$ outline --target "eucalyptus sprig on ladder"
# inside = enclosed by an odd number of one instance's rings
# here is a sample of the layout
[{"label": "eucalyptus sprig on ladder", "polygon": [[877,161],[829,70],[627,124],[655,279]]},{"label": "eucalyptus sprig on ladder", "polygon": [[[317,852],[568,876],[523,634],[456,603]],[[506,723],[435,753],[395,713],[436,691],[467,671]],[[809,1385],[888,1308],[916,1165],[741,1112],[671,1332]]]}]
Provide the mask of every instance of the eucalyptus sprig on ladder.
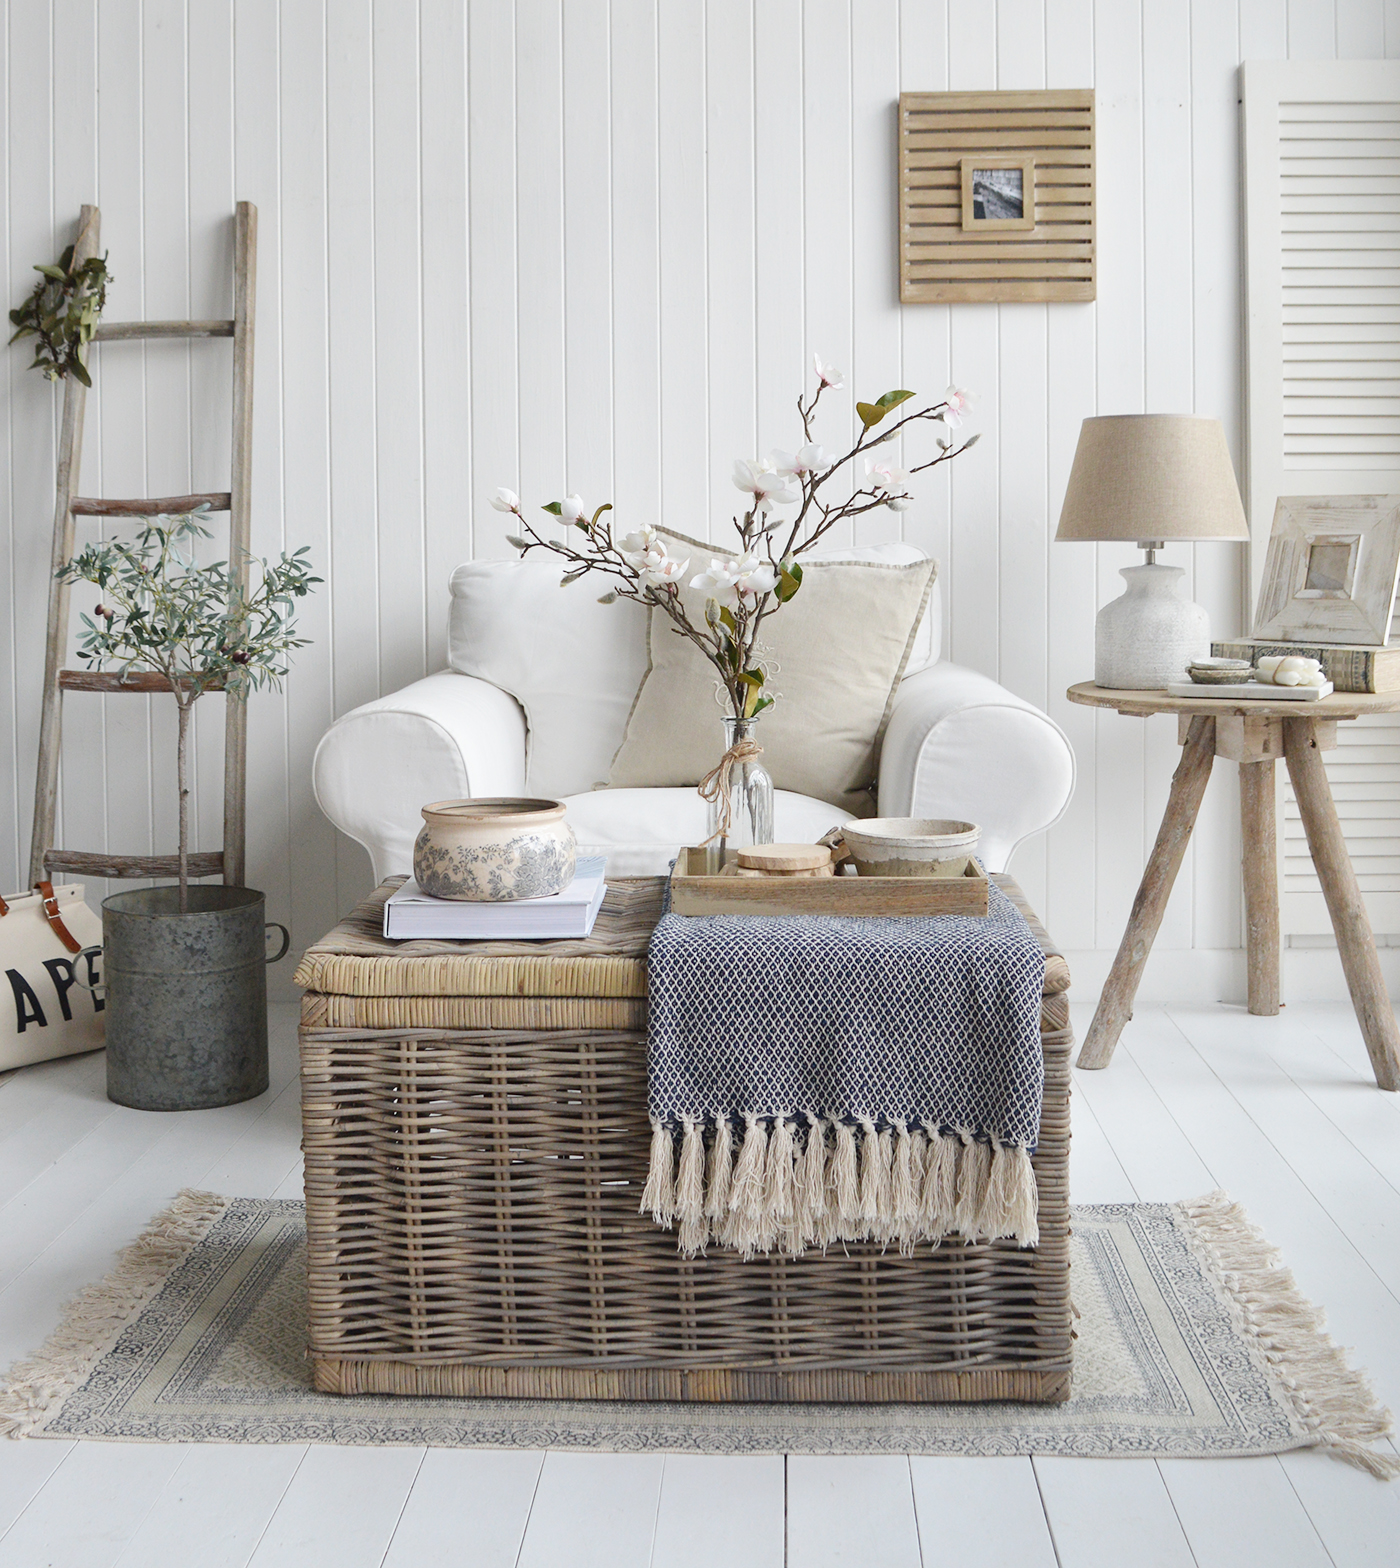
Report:
[{"label": "eucalyptus sprig on ladder", "polygon": [[78,654],[92,667],[116,661],[121,679],[137,668],[155,671],[166,679],[178,707],[179,867],[180,913],[189,910],[187,729],[194,703],[208,690],[219,689],[240,698],[265,685],[279,688],[287,672],[285,654],[307,642],[294,636],[295,602],[322,580],[312,575],[306,546],[272,564],[260,559],[260,583],[244,585],[231,573],[227,561],[199,567],[193,558],[198,540],[213,537],[194,514],[154,518],[132,541],[112,540],[90,545],[58,572],[61,581],[95,583],[103,597],[91,616],[83,614]]}]

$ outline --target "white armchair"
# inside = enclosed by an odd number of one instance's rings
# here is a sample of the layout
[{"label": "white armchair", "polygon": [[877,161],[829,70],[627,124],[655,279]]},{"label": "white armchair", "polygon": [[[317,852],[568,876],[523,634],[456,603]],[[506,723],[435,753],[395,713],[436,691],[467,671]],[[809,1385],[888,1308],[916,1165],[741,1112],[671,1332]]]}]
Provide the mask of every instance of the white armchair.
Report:
[{"label": "white armchair", "polygon": [[[595,789],[618,743],[646,660],[644,621],[628,607],[597,608],[593,596],[559,595],[557,571],[528,560],[469,563],[454,573],[450,649],[452,667],[342,716],[322,738],[312,766],[316,799],[331,823],[368,850],[376,879],[409,871],[423,804],[439,799],[531,793],[564,799],[583,854],[605,854],[612,875],[660,874],[682,844],[705,837],[705,806],[693,789]],[[983,826],[981,854],[990,870],[1003,870],[1018,842],[1055,822],[1070,801],[1075,759],[1065,735],[1048,716],[982,674],[937,660],[941,618],[935,593],[896,699],[881,751],[878,785],[879,814],[966,818]],[[775,836],[781,841],[813,841],[849,814],[831,803],[780,789],[775,796]]]}]

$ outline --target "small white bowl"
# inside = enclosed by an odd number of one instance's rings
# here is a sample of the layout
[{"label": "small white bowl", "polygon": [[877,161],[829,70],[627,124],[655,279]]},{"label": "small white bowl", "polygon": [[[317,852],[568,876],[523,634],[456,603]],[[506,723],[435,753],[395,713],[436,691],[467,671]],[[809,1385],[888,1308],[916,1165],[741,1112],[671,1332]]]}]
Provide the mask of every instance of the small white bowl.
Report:
[{"label": "small white bowl", "polygon": [[857,819],[844,825],[842,832],[858,874],[868,876],[925,877],[954,877],[963,875],[980,839],[980,826],[962,820],[893,818],[889,819]]}]

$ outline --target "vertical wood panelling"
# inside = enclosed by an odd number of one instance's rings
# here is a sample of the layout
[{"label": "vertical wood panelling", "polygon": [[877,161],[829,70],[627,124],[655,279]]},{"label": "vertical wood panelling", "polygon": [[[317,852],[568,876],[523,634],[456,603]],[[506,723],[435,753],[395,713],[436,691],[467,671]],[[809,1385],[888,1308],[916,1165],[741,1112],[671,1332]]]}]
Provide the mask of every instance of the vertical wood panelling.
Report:
[{"label": "vertical wood panelling", "polygon": [[659,198],[661,518],[666,525],[694,538],[710,512],[710,468],[706,437],[709,424],[708,376],[708,231],[706,207],[706,80],[705,15],[702,7],[662,5],[658,7],[658,126]]},{"label": "vertical wood panelling", "polygon": [[[1066,815],[1046,839],[1046,918],[1067,948],[1096,947],[1096,846],[1097,774],[1093,765],[1096,714],[1065,701],[1064,690],[1093,668],[1093,621],[1097,607],[1096,546],[1054,545],[1053,538],[1082,419],[1096,411],[1097,313],[1094,304],[1063,304],[1047,312],[1046,401],[1047,461],[1046,530],[1048,538],[1047,589],[1050,634],[1047,655],[1048,710],[1069,736],[1077,756],[1077,788]],[[1094,83],[1093,0],[1046,0],[1046,88],[1067,88]]]},{"label": "vertical wood panelling", "polygon": [[[283,301],[279,75],[281,58],[278,0],[236,0],[233,24],[233,73],[235,104],[254,103],[264,106],[259,114],[233,113],[233,193],[256,192],[259,211],[259,280],[255,340],[251,546],[255,555],[268,557],[312,541],[299,516],[291,540],[286,531],[283,504],[286,458],[284,448]],[[291,919],[292,864],[284,846],[290,842],[291,809],[288,740],[289,692],[261,692],[248,713],[248,821],[256,826],[249,839],[248,879],[267,894],[269,918],[286,923]],[[317,659],[326,659],[325,649],[310,648],[299,654],[292,681],[299,686],[315,679]],[[325,576],[326,559],[317,540],[316,574]],[[315,463],[305,465],[316,475]]]},{"label": "vertical wood panelling", "polygon": [[[999,586],[998,667],[1000,681],[1017,694],[1046,709],[1049,697],[1045,651],[1048,645],[1048,563],[1051,530],[1046,527],[1048,321],[1059,305],[1028,303],[999,307],[997,449]],[[1003,90],[1040,89],[1046,85],[1045,14],[1039,0],[1001,0],[997,42],[997,86]],[[1035,908],[1044,908],[1047,873],[1046,839],[1041,837],[1017,853],[1017,876]]]},{"label": "vertical wood panelling", "polygon": [[[948,643],[953,660],[999,677],[1000,599],[998,532],[993,520],[999,516],[998,475],[1001,451],[998,347],[1001,306],[969,303],[950,310],[950,380],[979,393],[978,424],[987,433],[977,455],[950,467],[950,542],[945,566],[945,603],[950,626]],[[997,87],[996,17],[993,7],[949,13],[949,90],[985,90]]]},{"label": "vertical wood panelling", "polygon": [[[1142,18],[1138,6],[1096,5],[1094,27],[1097,121],[1097,193],[1111,193],[1114,221],[1099,224],[1097,324],[1096,413],[1143,413],[1145,372],[1144,223],[1142,92],[1143,73]],[[1099,711],[1092,762],[1096,775],[1096,947],[1113,948],[1125,923],[1134,893],[1132,869],[1144,862],[1153,829],[1145,793],[1156,783],[1146,778],[1144,722]],[[1121,568],[1140,563],[1142,555],[1129,545],[1096,544],[1099,604],[1122,592]],[[1179,886],[1190,887],[1189,863],[1178,878]]]},{"label": "vertical wood panelling", "polygon": [[[1,42],[10,146],[0,197],[10,305],[69,237],[81,200],[99,201],[114,275],[110,315],[220,313],[227,307],[231,203],[256,201],[261,231],[253,523],[256,554],[309,543],[324,586],[302,612],[305,636],[286,693],[255,697],[250,730],[251,873],[304,944],[364,886],[365,857],[327,827],[310,795],[310,756],[332,717],[443,662],[449,570],[461,558],[506,554],[501,520],[482,503],[499,482],[536,501],[576,488],[593,504],[611,497],[628,527],[654,516],[687,533],[721,530],[734,507],[731,460],[793,443],[792,404],[816,350],[847,373],[819,432],[834,447],[850,429],[854,399],[900,383],[936,395],[951,378],[978,391],[979,451],[920,482],[913,509],[863,520],[861,540],[904,536],[941,558],[946,652],[1050,709],[1077,747],[1080,790],[1065,820],[1015,866],[1067,948],[1114,947],[1176,756],[1170,729],[1069,707],[1061,693],[1092,669],[1093,616],[1135,551],[1051,542],[1081,418],[1092,413],[1186,408],[1221,418],[1237,455],[1240,405],[1236,68],[1242,58],[1400,54],[1398,0],[1018,0],[953,7],[935,0],[296,0],[8,0]],[[900,90],[1095,86],[1099,113],[1100,297],[1095,305],[898,306],[894,272],[894,102]],[[9,482],[0,491],[6,585],[0,592],[0,884],[17,883],[28,832],[57,401],[15,350],[0,381]],[[227,459],[227,347],[133,344],[98,350],[83,485],[113,495],[221,483]],[[70,844],[163,850],[174,828],[173,717],[158,701],[71,702],[60,822]],[[1221,769],[1158,947],[1217,949],[1240,943],[1232,769]],[[1244,578],[1235,546],[1172,550],[1220,632],[1239,630]],[[198,834],[216,841],[222,714],[211,698],[196,737]]]},{"label": "vertical wood panelling", "polygon": [[563,12],[564,226],[566,465],[570,490],[579,492],[594,507],[611,498],[613,487],[613,432],[612,295],[611,282],[610,59],[607,0],[570,0]]},{"label": "vertical wood panelling", "polygon": [[[754,173],[754,43],[750,0],[711,0],[705,8],[704,49],[705,178],[706,360],[709,508],[705,516],[720,529],[737,512],[740,496],[731,479],[734,457],[758,457],[755,426],[755,249],[764,237],[756,228]],[[709,537],[698,515],[683,531],[692,537]]]},{"label": "vertical wood panelling", "polygon": [[659,112],[657,15],[652,0],[612,0],[610,106],[611,111],[613,394],[613,498],[619,520],[631,523],[656,515],[661,493],[660,308],[658,145]]},{"label": "vertical wood panelling", "polygon": [[[948,0],[902,0],[899,23],[900,57],[899,91],[939,91],[948,89]],[[946,304],[899,310],[901,345],[901,385],[925,395],[939,395],[949,382],[949,342],[951,307]],[[914,506],[902,516],[904,538],[940,562],[940,576],[945,593],[949,568],[951,465],[943,465],[922,479]],[[948,654],[950,625],[945,608],[943,653]]]},{"label": "vertical wood panelling", "polygon": [[[841,438],[853,427],[855,400],[869,397],[870,389],[857,383],[856,354],[853,333],[854,291],[889,287],[878,279],[853,281],[851,118],[851,8],[846,0],[807,0],[802,9],[801,44],[803,67],[803,179],[802,198],[805,244],[803,278],[808,346],[846,374],[843,390],[823,396],[823,426],[836,450],[846,450]],[[833,543],[851,543],[849,528],[843,539],[830,536]],[[832,481],[834,487],[846,488],[844,479]]]},{"label": "vertical wood panelling", "polygon": [[[66,40],[64,73],[66,89],[53,95],[53,202],[56,249],[67,243],[64,214],[76,215],[97,188],[97,41],[94,0],[53,0],[54,36]],[[79,766],[62,767],[56,831],[68,842],[99,845],[106,807],[106,769],[87,760],[105,755],[104,698],[92,696],[69,703],[64,719],[64,741],[69,757],[79,759]],[[87,462],[78,480],[95,489],[97,465],[93,455],[100,448],[100,400],[90,397],[86,404]],[[104,892],[104,884],[95,880],[87,891],[95,905]],[[19,770],[18,789],[25,793],[28,760]],[[54,393],[55,412],[60,404]]]},{"label": "vertical wood panelling", "polygon": [[422,580],[418,586],[426,619],[426,668],[434,671],[446,665],[446,607],[444,586],[452,569],[470,550],[469,514],[461,499],[474,493],[468,434],[471,427],[469,285],[466,266],[468,228],[466,46],[466,17],[458,0],[423,0],[418,39],[421,75],[422,241],[419,276],[423,302],[422,372],[425,546]]},{"label": "vertical wood panelling", "polygon": [[[115,319],[141,318],[146,312],[142,97],[144,89],[140,8],[133,0],[99,0],[97,17],[99,113],[97,201],[103,208],[102,241],[114,279],[108,295],[107,315]],[[82,484],[93,493],[120,496],[148,495],[145,345],[121,343],[96,350],[92,361],[99,421],[85,436]],[[149,698],[99,699],[104,710],[107,804],[105,832],[97,836],[66,813],[63,825],[67,845],[138,853],[152,853],[151,797],[154,787],[170,788],[168,773],[152,769]],[[76,751],[76,734],[66,737],[64,776],[90,763]],[[94,520],[77,531],[79,544],[125,526],[117,521],[106,527]],[[24,762],[25,794],[32,788],[33,755],[28,751]],[[91,590],[74,590],[74,605],[92,605]],[[40,691],[35,681],[30,700],[37,706]],[[88,898],[100,897],[104,889],[99,885]]]},{"label": "vertical wood panelling", "polygon": [[[1142,0],[1142,80],[1143,368],[1142,407],[1145,412],[1188,412],[1193,406],[1194,326],[1192,288],[1193,215],[1192,210],[1190,9],[1175,0]],[[1144,746],[1144,852],[1149,848],[1165,808],[1170,779],[1179,755],[1174,719],[1160,718],[1118,723],[1142,730]],[[1178,894],[1169,903],[1158,938],[1173,948],[1191,947],[1195,870],[1202,863],[1196,843],[1178,878]],[[1195,553],[1190,543],[1169,544],[1163,559],[1185,570],[1181,592],[1194,599]],[[1226,776],[1234,770],[1221,767],[1212,781],[1211,792],[1218,801],[1233,782]],[[1237,547],[1215,546],[1222,556]]]},{"label": "vertical wood panelling", "polygon": [[563,156],[564,77],[560,0],[523,0],[516,12],[515,178],[517,195],[517,275],[520,306],[518,481],[513,463],[494,474],[482,469],[478,480],[490,495],[499,484],[517,490],[531,508],[570,492],[583,483],[566,470],[566,367]]},{"label": "vertical wood panelling", "polygon": [[[861,171],[885,166],[896,135],[895,103],[899,94],[898,0],[862,0],[852,7],[851,58],[851,154],[853,223],[851,241],[853,351],[850,366],[850,396],[865,399],[906,384],[900,377],[900,338],[897,299],[897,208],[894,181],[864,179]],[[859,518],[854,529],[855,541],[862,546],[900,539],[902,515],[881,507]],[[931,433],[925,428],[904,443],[903,460],[907,465],[934,454]],[[835,425],[841,437],[853,432],[853,422]]]},{"label": "vertical wood panelling", "polygon": [[[335,642],[364,632],[334,625],[333,579],[331,386],[334,375],[330,341],[329,232],[327,203],[328,45],[325,10],[319,5],[280,6],[277,112],[280,120],[280,189],[282,218],[280,250],[260,255],[260,267],[277,275],[281,309],[281,359],[257,358],[258,384],[279,379],[282,387],[283,515],[288,547],[308,546],[329,582],[307,601],[299,621],[309,646],[298,651],[287,700],[289,842],[292,846],[289,908],[294,931],[316,928],[329,901],[341,906],[348,891],[337,886],[337,836],[316,807],[308,785],[315,744],[336,713]],[[262,193],[241,188],[239,194],[258,201]],[[255,474],[261,458],[254,452]]]},{"label": "vertical wood panelling", "polygon": [[375,0],[372,33],[373,87],[373,327],[377,588],[379,690],[393,690],[425,675],[423,471],[422,347],[425,322],[421,258],[422,192],[420,158],[422,120],[419,61],[418,0]]},{"label": "vertical wood panelling", "polygon": [[[1237,464],[1241,453],[1240,409],[1241,383],[1238,330],[1239,226],[1238,119],[1236,102],[1238,19],[1234,7],[1211,0],[1193,0],[1190,17],[1190,97],[1191,305],[1193,325],[1192,384],[1187,408],[1220,419]],[[1236,767],[1224,765],[1208,790],[1194,835],[1195,875],[1194,945],[1227,949],[1241,940],[1241,887],[1232,869],[1241,863]],[[1207,544],[1195,547],[1194,593],[1207,610],[1213,628],[1243,627],[1243,552],[1233,545]]]}]

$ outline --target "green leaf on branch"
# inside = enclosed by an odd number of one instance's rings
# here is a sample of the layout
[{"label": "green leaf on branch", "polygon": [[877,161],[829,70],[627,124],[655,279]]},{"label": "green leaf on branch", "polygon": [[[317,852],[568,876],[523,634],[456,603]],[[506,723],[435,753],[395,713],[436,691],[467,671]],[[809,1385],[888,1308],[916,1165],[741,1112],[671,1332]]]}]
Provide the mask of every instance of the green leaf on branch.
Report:
[{"label": "green leaf on branch", "polygon": [[859,402],[855,406],[865,428],[870,428],[881,421],[890,410],[916,395],[913,391],[900,389],[888,392],[882,395],[874,404]]},{"label": "green leaf on branch", "polygon": [[754,703],[748,711],[748,717],[754,717],[766,709],[774,705],[774,700],[772,697],[764,696]]},{"label": "green leaf on branch", "polygon": [[[612,510],[613,508],[611,503],[604,503],[597,508],[585,530],[586,531],[595,526],[602,514]],[[580,522],[578,526],[583,527],[584,525]]]},{"label": "green leaf on branch", "polygon": [[795,561],[786,561],[779,566],[779,573],[774,592],[779,603],[786,603],[794,597],[802,583],[803,573],[801,565]]},{"label": "green leaf on branch", "polygon": [[731,610],[726,607],[719,607],[717,621],[731,634],[737,634],[737,622]]},{"label": "green leaf on branch", "polygon": [[544,511],[557,517],[561,515],[562,507],[560,502],[555,501],[545,504],[542,508]]}]

